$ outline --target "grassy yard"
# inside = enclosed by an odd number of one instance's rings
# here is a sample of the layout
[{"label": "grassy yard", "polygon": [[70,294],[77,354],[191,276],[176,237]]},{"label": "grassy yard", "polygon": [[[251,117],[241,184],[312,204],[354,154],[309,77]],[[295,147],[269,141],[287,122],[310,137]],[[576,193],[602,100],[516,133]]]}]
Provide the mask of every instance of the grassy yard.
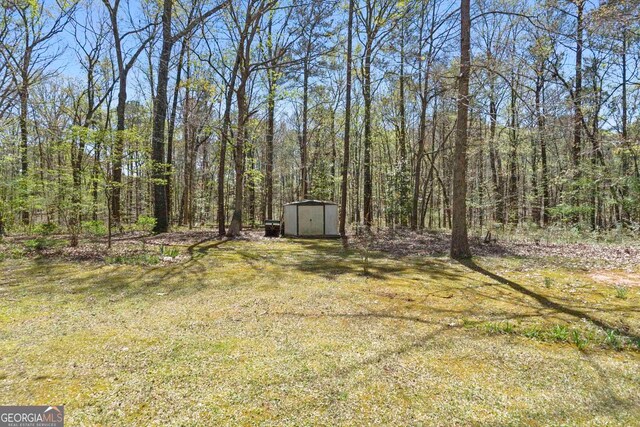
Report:
[{"label": "grassy yard", "polygon": [[0,264],[0,404],[64,404],[68,425],[140,426],[157,425],[296,425],[391,425],[640,425],[640,287],[636,286],[640,270],[602,272],[519,257],[482,257],[464,265],[442,257],[398,257],[343,249],[340,241],[275,240],[271,241],[208,241],[180,248],[184,262],[143,266],[39,259],[5,259]]}]

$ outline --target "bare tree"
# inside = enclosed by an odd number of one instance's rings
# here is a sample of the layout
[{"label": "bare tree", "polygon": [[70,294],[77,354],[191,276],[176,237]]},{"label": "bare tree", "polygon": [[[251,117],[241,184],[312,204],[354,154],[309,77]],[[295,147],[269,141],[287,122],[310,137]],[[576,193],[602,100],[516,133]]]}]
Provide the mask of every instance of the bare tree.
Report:
[{"label": "bare tree", "polygon": [[195,27],[203,22],[225,7],[229,3],[225,1],[189,20],[182,30],[174,34],[172,30],[173,18],[173,0],[165,0],[163,7],[162,22],[162,42],[158,67],[156,95],[153,109],[152,150],[153,173],[154,215],[156,223],[153,231],[159,233],[168,231],[169,223],[168,219],[166,186],[167,172],[164,155],[165,147],[165,125],[168,107],[167,89],[168,85],[170,56],[174,44],[194,31]]},{"label": "bare tree", "polygon": [[[100,63],[103,56],[105,43],[108,33],[105,23],[98,15],[98,22],[90,9],[83,14],[84,20],[72,19],[72,27],[78,61],[85,73],[86,80],[84,88],[74,101],[75,109],[73,121],[75,126],[82,127],[88,131],[96,127],[95,115],[110,95],[115,85],[115,80],[108,81],[111,76],[101,72]],[[72,206],[68,227],[71,232],[70,246],[77,246],[78,242],[79,225],[81,220],[82,182],[82,168],[85,155],[85,148],[87,141],[87,133],[74,133],[72,140],[70,153],[73,185],[71,200]]]},{"label": "bare tree", "polygon": [[[102,0],[108,13],[110,22],[117,67],[117,75],[113,75],[118,82],[118,93],[116,111],[116,135],[112,159],[112,177],[113,181],[111,200],[112,205],[111,212],[115,226],[119,228],[121,219],[120,209],[121,201],[122,171],[125,137],[125,119],[127,99],[127,85],[129,73],[135,64],[139,56],[155,36],[155,18],[143,25],[136,25],[130,22],[130,28],[125,29],[121,28],[124,21],[122,15],[128,16],[131,21],[131,10],[121,10],[121,0]],[[139,44],[129,45],[129,41],[138,35],[142,34],[149,29],[153,29]]]},{"label": "bare tree", "polygon": [[364,164],[363,171],[363,216],[365,227],[370,228],[373,220],[373,194],[372,171],[372,145],[373,141],[372,128],[372,102],[373,98],[372,87],[372,62],[378,49],[388,34],[392,31],[395,24],[394,15],[396,8],[397,2],[392,0],[367,0],[364,6],[358,10],[357,15],[363,27],[364,33],[362,61],[362,86],[364,101],[364,147],[363,160]]},{"label": "bare tree", "polygon": [[[28,144],[29,138],[28,115],[30,90],[32,86],[43,79],[50,62],[60,54],[60,50],[50,48],[55,36],[62,32],[70,17],[74,13],[76,6],[61,5],[57,11],[50,7],[45,14],[45,4],[12,0],[5,3],[5,8],[9,11],[10,27],[7,31],[11,31],[12,39],[6,38],[0,50],[5,63],[11,74],[11,78],[18,94],[19,100],[20,151],[21,173],[26,180],[28,173]],[[21,210],[21,217],[23,224],[27,225],[29,221],[29,211],[26,207]]]},{"label": "bare tree", "polygon": [[355,0],[349,0],[349,9],[347,33],[346,89],[345,110],[344,147],[342,170],[341,193],[341,199],[340,222],[339,226],[341,236],[346,237],[346,217],[348,196],[347,192],[348,188],[348,181],[350,161],[350,147],[351,125],[351,105],[352,83],[352,51],[354,4]]},{"label": "bare tree", "polygon": [[231,223],[226,236],[233,237],[238,236],[242,228],[242,215],[244,199],[245,151],[246,133],[246,127],[250,114],[247,96],[247,87],[250,78],[255,71],[264,67],[265,63],[252,63],[251,55],[253,42],[261,26],[264,15],[275,5],[275,1],[267,0],[247,0],[243,16],[238,15],[238,10],[233,3],[230,9],[233,24],[238,38],[237,45],[237,53],[240,57],[239,63],[238,84],[235,89],[237,108],[237,125],[235,130],[234,165],[235,172],[234,193],[234,208]]},{"label": "bare tree", "polygon": [[467,177],[467,135],[469,100],[469,81],[471,61],[470,56],[470,29],[471,25],[470,14],[470,0],[461,0],[460,5],[461,26],[460,47],[460,71],[458,79],[457,119],[453,166],[453,200],[451,254],[452,258],[469,258],[471,254],[468,241],[467,230],[467,207],[466,203]]}]

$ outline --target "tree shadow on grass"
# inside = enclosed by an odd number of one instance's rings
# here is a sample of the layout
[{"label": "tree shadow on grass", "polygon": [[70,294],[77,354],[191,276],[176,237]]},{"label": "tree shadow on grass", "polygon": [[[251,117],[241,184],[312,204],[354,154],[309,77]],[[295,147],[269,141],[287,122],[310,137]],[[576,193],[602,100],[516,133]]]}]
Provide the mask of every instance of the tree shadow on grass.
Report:
[{"label": "tree shadow on grass", "polygon": [[460,280],[457,272],[450,271],[450,266],[443,266],[438,259],[430,259],[428,263],[423,260],[417,263],[414,259],[390,257],[387,253],[374,250],[365,251],[355,248],[346,247],[343,241],[334,239],[291,239],[291,243],[301,249],[288,253],[299,255],[294,259],[288,258],[275,259],[274,263],[286,268],[294,268],[304,274],[313,274],[330,279],[349,274],[371,279],[384,280],[401,278],[408,273],[413,273],[422,275],[427,274],[432,280]]},{"label": "tree shadow on grass", "polygon": [[[444,325],[439,321],[417,316],[398,314],[394,312],[372,311],[349,313],[339,312],[297,312],[287,311],[269,313],[270,315],[285,316],[291,316],[305,319],[324,318],[337,318],[368,322],[389,320],[433,327],[424,334],[416,334],[412,339],[406,340],[397,345],[372,354],[364,359],[335,368],[329,376],[326,372],[316,374],[314,382],[324,377],[344,377],[356,371],[364,369],[370,365],[376,365],[415,350],[424,351],[438,347],[442,349],[446,348],[448,342],[454,342],[444,338],[444,334],[470,332],[464,325],[459,323]],[[587,356],[587,361],[598,374],[603,383],[603,387],[593,390],[598,397],[594,404],[600,410],[628,410],[634,408],[633,402],[626,399],[621,398],[613,386],[608,373],[587,354],[583,352],[583,356]],[[454,350],[447,350],[447,354],[454,359],[462,356],[456,356]],[[504,320],[520,318],[519,314],[505,317]],[[476,339],[480,336],[471,332],[469,340]],[[548,409],[541,412],[547,415],[555,412]]]},{"label": "tree shadow on grass", "polygon": [[[194,252],[200,255],[205,255],[210,250],[218,247],[230,241],[231,239],[223,237],[218,240],[212,240],[208,238],[202,239],[191,245],[187,247],[187,252],[193,260]],[[211,242],[204,246],[203,243],[208,243],[206,242]]]},{"label": "tree shadow on grass", "polygon": [[513,281],[491,272],[480,266],[470,259],[465,260],[459,260],[460,264],[499,283],[507,286],[514,290],[535,300],[541,305],[545,307],[570,316],[580,319],[584,319],[590,322],[604,330],[612,330],[625,337],[634,340],[640,339],[640,335],[632,333],[629,331],[615,326],[605,321],[579,310],[560,304]]}]

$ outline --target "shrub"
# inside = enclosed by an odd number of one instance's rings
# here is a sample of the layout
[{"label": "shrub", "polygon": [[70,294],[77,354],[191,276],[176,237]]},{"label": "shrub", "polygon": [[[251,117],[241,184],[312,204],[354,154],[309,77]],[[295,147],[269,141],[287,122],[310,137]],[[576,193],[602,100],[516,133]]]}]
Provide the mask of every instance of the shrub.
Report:
[{"label": "shrub", "polygon": [[136,230],[151,232],[155,226],[156,224],[156,220],[154,217],[146,216],[139,216],[136,222]]},{"label": "shrub", "polygon": [[40,251],[52,247],[56,244],[53,240],[41,238],[35,238],[37,239],[32,239],[25,241],[25,247],[27,251]]},{"label": "shrub", "polygon": [[103,236],[107,234],[107,230],[105,224],[101,221],[86,221],[82,223],[83,230],[89,234],[97,236]]},{"label": "shrub", "polygon": [[[592,207],[583,205],[572,205],[562,203],[548,209],[548,211],[552,218],[557,219],[565,223],[576,223],[582,217],[589,217],[593,211]],[[579,231],[579,227],[574,227],[575,231]]]},{"label": "shrub", "polygon": [[46,236],[50,235],[56,232],[58,228],[56,224],[49,222],[45,223],[41,223],[36,225],[33,229],[34,233]]}]

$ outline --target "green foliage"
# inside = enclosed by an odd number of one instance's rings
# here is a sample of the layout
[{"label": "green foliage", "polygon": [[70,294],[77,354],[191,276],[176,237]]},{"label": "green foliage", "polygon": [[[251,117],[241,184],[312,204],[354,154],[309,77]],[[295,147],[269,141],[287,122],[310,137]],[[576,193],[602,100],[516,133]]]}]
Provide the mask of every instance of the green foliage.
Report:
[{"label": "green foliage", "polygon": [[154,265],[159,263],[161,261],[157,255],[149,254],[143,253],[145,254],[121,255],[117,255],[109,256],[105,258],[105,262],[108,264],[140,265]]},{"label": "green foliage", "polygon": [[559,342],[567,342],[569,335],[569,330],[565,325],[561,325],[557,324],[550,329],[547,334],[548,338],[554,341]]},{"label": "green foliage", "polygon": [[103,221],[93,220],[91,221],[86,221],[82,223],[82,227],[85,232],[95,236],[103,236],[107,234],[107,228]]},{"label": "green foliage", "polygon": [[490,322],[485,325],[486,331],[493,334],[510,334],[514,332],[514,325],[508,321],[506,322]]},{"label": "green foliage", "polygon": [[622,348],[622,342],[621,338],[615,330],[610,329],[610,330],[605,331],[605,344],[612,348],[616,350],[621,350]]},{"label": "green foliage", "polygon": [[411,212],[411,206],[412,200],[410,196],[411,186],[411,174],[407,165],[400,163],[393,166],[390,171],[386,174],[385,187],[386,198],[389,202],[385,208],[389,223],[408,224]]},{"label": "green foliage", "polygon": [[569,328],[568,326],[559,324],[554,325],[550,328],[536,325],[532,325],[519,329],[514,325],[509,322],[494,322],[478,323],[467,320],[464,320],[462,325],[468,328],[478,327],[490,334],[503,334],[520,335],[532,339],[543,341],[548,341],[558,343],[574,343],[579,350],[586,350],[592,342],[603,348],[609,348],[617,350],[640,348],[640,339],[632,337],[622,336],[616,330],[610,329],[604,330],[596,327],[578,328]]},{"label": "green foliage", "polygon": [[616,295],[617,298],[622,299],[627,299],[628,293],[628,288],[625,286],[619,285],[615,287]]},{"label": "green foliage", "polygon": [[20,259],[25,256],[26,251],[25,247],[12,245],[0,251],[0,261],[8,259]]},{"label": "green foliage", "polygon": [[33,232],[40,235],[44,236],[48,236],[55,233],[58,229],[58,226],[54,223],[49,222],[47,223],[42,223],[38,224],[33,228]]},{"label": "green foliage", "polygon": [[42,250],[51,248],[56,246],[56,242],[53,240],[45,238],[37,238],[35,239],[31,239],[24,242],[25,249],[30,252],[36,251],[40,251]]},{"label": "green foliage", "polygon": [[549,215],[554,219],[566,224],[569,223],[575,223],[580,222],[581,218],[588,217],[593,214],[593,209],[591,206],[583,205],[572,205],[563,203],[548,209]]},{"label": "green foliage", "polygon": [[584,350],[589,342],[588,338],[584,337],[580,332],[579,330],[575,329],[574,328],[571,332],[572,341],[574,342],[579,350]]},{"label": "green foliage", "polygon": [[330,175],[329,165],[323,160],[318,167],[313,179],[311,193],[312,198],[322,200],[331,200],[335,184],[334,178]]},{"label": "green foliage", "polygon": [[164,256],[172,258],[176,258],[179,254],[179,249],[174,247],[166,247],[165,245],[161,245],[160,248],[160,252],[161,256]]},{"label": "green foliage", "polygon": [[523,331],[523,335],[528,338],[536,339],[540,339],[542,336],[542,332],[539,327],[536,326],[532,326],[527,328]]},{"label": "green foliage", "polygon": [[139,216],[135,225],[135,226],[137,230],[142,231],[151,232],[155,226],[156,224],[156,220],[154,217],[146,216]]}]

